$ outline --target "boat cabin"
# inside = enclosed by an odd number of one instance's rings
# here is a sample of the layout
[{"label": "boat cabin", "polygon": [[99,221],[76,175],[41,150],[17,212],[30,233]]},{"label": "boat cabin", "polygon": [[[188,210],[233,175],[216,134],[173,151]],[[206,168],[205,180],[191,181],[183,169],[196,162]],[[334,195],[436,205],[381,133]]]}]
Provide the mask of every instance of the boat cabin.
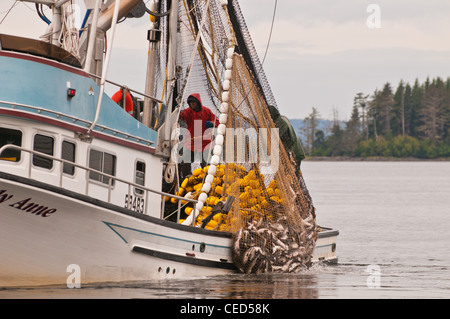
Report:
[{"label": "boat cabin", "polygon": [[164,202],[161,197],[163,166],[167,159],[156,154],[157,132],[145,126],[116,103],[105,95],[102,102],[99,119],[91,131],[90,127],[95,117],[97,99],[100,91],[95,79],[84,71],[77,59],[64,50],[51,44],[35,40],[0,34],[0,73],[9,75],[0,79],[0,167],[3,172],[33,180],[39,185],[43,183],[63,189],[75,196],[86,196],[97,200],[127,208],[135,212],[161,218],[161,206]]}]

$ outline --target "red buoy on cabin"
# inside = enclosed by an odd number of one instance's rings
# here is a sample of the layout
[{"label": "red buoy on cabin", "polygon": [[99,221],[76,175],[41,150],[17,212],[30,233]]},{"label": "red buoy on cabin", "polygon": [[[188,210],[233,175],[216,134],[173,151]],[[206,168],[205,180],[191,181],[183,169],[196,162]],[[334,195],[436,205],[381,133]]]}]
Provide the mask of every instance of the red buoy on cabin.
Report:
[{"label": "red buoy on cabin", "polygon": [[[133,114],[133,101],[130,93],[128,92],[130,91],[126,91],[125,102],[125,106],[124,108],[126,112],[132,116]],[[119,104],[123,99],[123,90],[119,90],[112,96],[112,100]]]}]

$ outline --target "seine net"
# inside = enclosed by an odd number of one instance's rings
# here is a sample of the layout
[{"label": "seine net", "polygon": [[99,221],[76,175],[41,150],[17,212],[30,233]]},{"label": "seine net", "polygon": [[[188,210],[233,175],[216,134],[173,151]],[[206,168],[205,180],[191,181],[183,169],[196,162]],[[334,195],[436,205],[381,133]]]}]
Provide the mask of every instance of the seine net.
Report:
[{"label": "seine net", "polygon": [[[301,270],[310,263],[316,237],[316,231],[314,207],[305,187],[299,168],[281,142],[265,101],[241,56],[234,55],[232,83],[230,91],[230,107],[228,111],[226,143],[224,156],[225,162],[225,171],[222,195],[235,196],[235,202],[229,214],[230,231],[234,232],[233,260],[238,268],[244,273],[272,272],[295,272]],[[241,163],[240,167],[232,163]]]},{"label": "seine net", "polygon": [[[310,264],[317,235],[314,207],[303,179],[299,166],[281,140],[269,110],[269,104],[276,108],[274,99],[241,14],[237,1],[229,1],[228,6],[221,6],[218,0],[204,1],[180,1],[179,34],[182,42],[181,55],[182,64],[179,74],[180,83],[178,101],[180,105],[186,102],[185,92],[200,92],[204,104],[210,107],[220,120],[207,166],[193,169],[191,175],[181,180],[176,195],[198,199],[200,203],[196,209],[186,202],[182,203],[187,218],[179,221],[181,223],[218,231],[224,231],[233,233],[232,255],[234,264],[242,273],[281,272],[297,272]],[[196,47],[197,34],[201,35]]]}]

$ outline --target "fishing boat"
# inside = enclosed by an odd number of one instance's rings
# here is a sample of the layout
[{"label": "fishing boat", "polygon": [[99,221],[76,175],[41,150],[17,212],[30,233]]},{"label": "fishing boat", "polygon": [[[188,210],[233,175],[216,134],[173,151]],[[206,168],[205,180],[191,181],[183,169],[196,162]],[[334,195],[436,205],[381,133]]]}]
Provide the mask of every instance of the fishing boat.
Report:
[{"label": "fishing boat", "polygon": [[[203,84],[198,90],[210,104],[220,106],[227,90],[223,85],[229,57],[216,53],[209,57],[199,54],[198,45],[206,46],[208,35],[203,27],[212,19],[219,20],[227,26],[224,37],[236,37],[244,42],[232,44],[243,55],[248,54],[247,39],[242,38],[243,22],[238,33],[233,27],[241,17],[238,1],[152,1],[149,8],[140,0],[85,1],[86,13],[82,28],[75,30],[71,22],[71,0],[25,0],[36,4],[37,13],[48,25],[48,32],[38,40],[0,33],[0,252],[0,287],[103,282],[140,281],[162,278],[186,278],[210,276],[238,272],[231,252],[233,232],[195,226],[194,216],[205,204],[205,196],[187,197],[168,189],[178,175],[173,158],[173,150],[179,141],[177,134],[180,109],[186,93],[194,91],[195,65],[215,62],[221,69],[211,76],[220,84],[217,94],[210,94],[215,89]],[[134,90],[121,83],[112,97],[105,93],[110,56],[117,21],[127,18],[149,18],[147,75],[144,93]],[[317,233],[312,261],[337,263],[336,248],[338,230],[323,228]],[[193,214],[183,222],[183,205],[192,205]],[[179,45],[183,37],[189,39],[190,51]],[[213,176],[219,163],[212,161],[208,170]],[[169,198],[175,202],[174,214],[168,214]],[[229,41],[218,44],[231,56]],[[52,9],[52,18],[44,16],[43,5]],[[220,208],[231,207],[232,202],[220,201]],[[265,76],[258,69],[259,79]],[[105,50],[106,34],[109,46]]]}]

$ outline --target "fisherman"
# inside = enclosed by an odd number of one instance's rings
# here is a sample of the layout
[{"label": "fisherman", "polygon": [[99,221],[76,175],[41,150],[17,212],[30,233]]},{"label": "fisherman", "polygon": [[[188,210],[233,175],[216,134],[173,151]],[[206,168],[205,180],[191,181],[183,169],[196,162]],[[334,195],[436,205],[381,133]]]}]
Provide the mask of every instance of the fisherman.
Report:
[{"label": "fisherman", "polygon": [[310,206],[311,212],[315,219],[315,210],[312,201],[311,197],[306,187],[301,170],[301,162],[305,157],[305,153],[298,137],[295,132],[295,130],[287,117],[280,114],[276,107],[269,105],[269,111],[276,128],[279,128],[279,133],[280,139],[283,145],[291,160],[294,164],[296,170],[296,174],[302,190],[308,201]]},{"label": "fisherman", "polygon": [[187,130],[190,134],[186,140],[184,146],[182,159],[180,165],[180,175],[184,177],[191,173],[191,163],[196,162],[201,162],[201,167],[205,167],[210,148],[212,131],[204,132],[219,125],[219,120],[209,108],[203,105],[199,93],[192,93],[187,100],[188,108],[180,112],[179,119],[187,125]]},{"label": "fisherman", "polygon": [[294,129],[288,118],[286,116],[280,115],[279,111],[273,106],[269,104],[269,111],[276,128],[280,129],[279,130],[279,135],[282,143],[289,155],[294,157],[296,164],[296,168],[298,165],[298,169],[300,169],[301,161],[305,158],[305,154],[302,146],[299,139],[296,134]]}]

